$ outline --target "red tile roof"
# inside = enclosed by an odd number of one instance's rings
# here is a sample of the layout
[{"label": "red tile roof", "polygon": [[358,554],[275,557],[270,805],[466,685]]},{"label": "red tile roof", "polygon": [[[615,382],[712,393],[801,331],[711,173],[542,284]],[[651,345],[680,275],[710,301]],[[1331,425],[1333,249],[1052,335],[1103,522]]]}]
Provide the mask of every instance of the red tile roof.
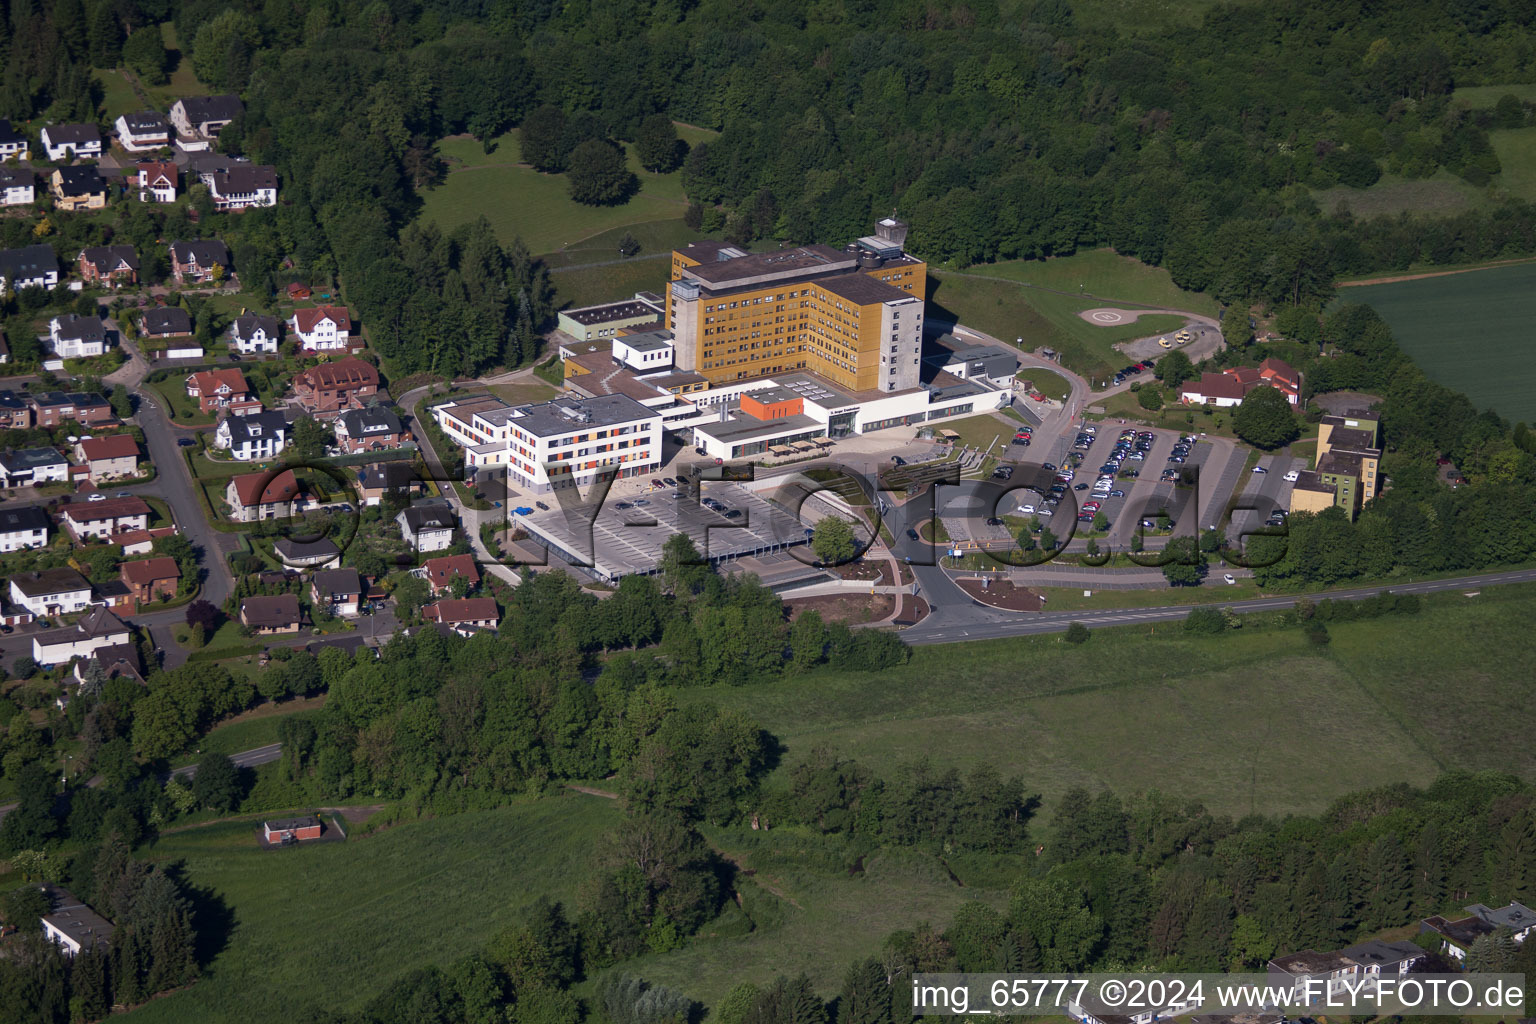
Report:
[{"label": "red tile roof", "polygon": [[262,472],[242,475],[231,478],[242,506],[288,501],[299,493],[300,488],[292,470],[286,469],[278,473]]},{"label": "red tile roof", "polygon": [[1259,364],[1260,376],[1268,378],[1277,378],[1294,388],[1299,387],[1300,383],[1300,373],[1282,360],[1272,357],[1266,359]]},{"label": "red tile roof", "polygon": [[149,585],[156,581],[181,578],[177,562],[171,557],[157,557],[143,560],[123,562],[120,567],[123,580],[134,585]]},{"label": "red tile roof", "polygon": [[1246,391],[1244,385],[1232,375],[1225,373],[1204,372],[1199,381],[1187,383],[1182,386],[1181,395],[1193,395],[1205,398],[1242,398]]},{"label": "red tile roof", "polygon": [[348,308],[332,306],[318,306],[294,310],[293,319],[298,330],[303,333],[310,333],[319,321],[328,317],[336,323],[338,331],[350,333],[351,327]]},{"label": "red tile roof", "polygon": [[377,387],[379,380],[378,372],[373,366],[358,358],[350,356],[333,362],[324,363],[296,375],[295,381],[306,383],[310,388],[331,387],[358,387],[368,385]]},{"label": "red tile roof", "polygon": [[241,371],[237,369],[217,369],[197,372],[187,378],[188,390],[196,390],[199,395],[210,395],[216,393],[221,386],[228,387],[231,392],[237,394],[245,394],[249,392],[249,387]]},{"label": "red tile roof", "polygon": [[114,459],[138,455],[138,444],[132,436],[127,434],[118,434],[103,437],[87,438],[79,442],[81,453],[85,459],[92,461]]},{"label": "red tile roof", "polygon": [[436,589],[450,585],[453,576],[460,575],[465,577],[473,584],[478,582],[480,578],[473,556],[467,554],[429,559],[423,563],[427,581]]},{"label": "red tile roof", "polygon": [[486,621],[497,622],[499,618],[499,610],[494,598],[463,598],[438,601],[423,608],[422,615],[427,620],[451,625],[457,623]]},{"label": "red tile roof", "polygon": [[63,516],[74,522],[90,522],[139,515],[147,516],[150,512],[149,506],[142,500],[136,497],[130,497],[92,502],[75,502],[64,509]]}]

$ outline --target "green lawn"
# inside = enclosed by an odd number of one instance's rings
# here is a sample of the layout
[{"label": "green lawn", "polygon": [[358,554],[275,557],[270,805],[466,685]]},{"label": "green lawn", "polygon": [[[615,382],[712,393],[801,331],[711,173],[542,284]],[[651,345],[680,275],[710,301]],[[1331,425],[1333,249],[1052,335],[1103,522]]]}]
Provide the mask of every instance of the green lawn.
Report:
[{"label": "green lawn", "polygon": [[111,121],[124,114],[138,111],[143,106],[120,70],[94,70],[91,75],[100,84],[103,94],[100,110],[104,120]]},{"label": "green lawn", "polygon": [[[1054,636],[918,648],[907,666],[877,674],[828,672],[768,685],[686,691],[686,699],[707,700],[751,714],[787,746],[783,764],[791,766],[818,744],[857,758],[884,773],[921,756],[961,768],[984,760],[1006,773],[1018,773],[1049,801],[1073,785],[1106,786],[1127,794],[1153,786],[1237,816],[1252,810],[1275,814],[1317,812],[1337,795],[1393,782],[1425,782],[1444,767],[1502,767],[1536,779],[1536,754],[1519,741],[1536,725],[1524,669],[1536,650],[1528,628],[1536,587],[1500,587],[1470,601],[1456,594],[1430,600],[1420,615],[1330,626],[1334,641],[1327,649],[1308,646],[1299,630],[1242,630],[1211,638],[1194,638],[1174,624],[1096,630],[1087,645],[1073,648]],[[1466,638],[1477,636],[1476,667],[1466,659]]]},{"label": "green lawn", "polygon": [[540,402],[555,398],[560,392],[540,379],[520,380],[505,384],[489,386],[488,390],[493,394],[513,404],[520,404]]},{"label": "green lawn", "polygon": [[1341,291],[1341,301],[1372,305],[1391,326],[1398,343],[1428,375],[1440,383],[1468,394],[1479,408],[1490,406],[1510,419],[1536,422],[1536,369],[1530,361],[1531,324],[1536,321],[1536,262],[1395,283],[1352,287]]},{"label": "green lawn", "polygon": [[990,276],[991,267],[983,267],[964,272],[945,271],[930,274],[929,298],[930,316],[947,313],[959,317],[960,322],[1006,341],[1022,338],[1022,347],[1030,351],[1046,346],[1060,352],[1063,364],[1087,376],[1104,378],[1126,363],[1127,357],[1114,348],[1115,344],[1173,330],[1187,322],[1184,317],[1162,314],[1143,316],[1133,323],[1107,327],[1089,323],[1077,315],[1081,311],[1113,303],[1024,286]]},{"label": "green lawn", "polygon": [[1512,94],[1525,102],[1536,102],[1536,84],[1530,83],[1517,84],[1461,87],[1454,90],[1452,98],[1472,109],[1492,108],[1505,94]]},{"label": "green lawn", "polygon": [[662,257],[641,255],[622,263],[598,266],[582,266],[558,270],[549,277],[555,287],[557,304],[561,307],[578,307],[629,298],[641,290],[660,292],[666,287],[670,268],[669,260]]},{"label": "green lawn", "polygon": [[573,795],[502,810],[462,814],[399,826],[373,836],[272,852],[258,850],[251,822],[213,826],[164,836],[147,853],[157,862],[182,862],[190,885],[216,893],[228,906],[228,944],[213,960],[206,977],[188,990],[148,1004],[131,1015],[134,1022],[238,1022],[285,1018],[297,1008],[325,1007],[337,1011],[355,1011],[393,979],[430,963],[444,964],[483,947],[499,930],[516,921],[520,908],[542,894],[569,902],[599,836],[620,819],[616,802]]},{"label": "green lawn", "polygon": [[444,183],[423,193],[422,220],[432,220],[446,230],[486,215],[504,244],[519,236],[534,253],[546,253],[572,246],[586,246],[588,239],[616,228],[680,219],[686,205],[679,171],[657,175],[643,170],[628,145],[629,164],[640,180],[640,191],[623,205],[608,207],[588,207],[570,200],[564,174],[543,174],[522,163],[515,132],[497,139],[495,151],[487,157],[480,143],[468,138],[450,138],[439,143],[439,150],[457,169],[451,170]]},{"label": "green lawn", "polygon": [[649,257],[665,257],[673,250],[704,236],[686,226],[680,217],[655,222],[632,224],[598,233],[568,248],[545,254],[543,258],[548,266],[555,270],[597,263],[607,263],[621,258],[617,248],[626,234],[640,244],[641,251],[630,258],[631,262]]},{"label": "green lawn", "polygon": [[1214,299],[1204,293],[1188,291],[1174,284],[1168,271],[1116,253],[1109,249],[1098,249],[1046,260],[1012,261],[969,268],[969,273],[1010,279],[1048,289],[1066,292],[1075,297],[1080,291],[1098,300],[1095,304],[1117,303],[1185,310],[1215,316],[1218,306]]},{"label": "green lawn", "polygon": [[1338,186],[1325,190],[1313,190],[1312,195],[1319,208],[1325,213],[1332,213],[1342,204],[1358,218],[1393,216],[1405,212],[1446,215],[1475,207],[1485,201],[1483,191],[1442,168],[1429,178],[1407,179],[1385,173],[1377,183],[1365,189]]},{"label": "green lawn", "polygon": [[1058,373],[1044,368],[1025,367],[1017,375],[1018,379],[1030,382],[1036,390],[1050,398],[1064,399],[1071,393],[1071,385],[1065,377]]},{"label": "green lawn", "polygon": [[169,412],[170,419],[177,424],[187,426],[208,426],[214,424],[214,415],[200,412],[196,400],[187,395],[184,379],[173,376],[165,380],[152,383],[149,385],[163,401],[162,403]]},{"label": "green lawn", "polygon": [[1536,126],[1490,132],[1490,141],[1501,162],[1502,170],[1496,180],[1496,186],[1519,198],[1529,201],[1536,200]]},{"label": "green lawn", "polygon": [[167,110],[178,99],[186,96],[207,95],[212,91],[197,79],[192,64],[189,48],[183,48],[178,40],[174,23],[169,21],[161,24],[162,38],[167,49],[179,53],[180,57],[165,86],[146,86],[146,92],[161,110]]},{"label": "green lawn", "polygon": [[1007,447],[1017,428],[1014,424],[991,415],[978,415],[960,419],[948,420],[932,423],[935,433],[941,430],[951,430],[961,434],[959,444],[986,449],[996,442],[1003,447]]},{"label": "green lawn", "polygon": [[[315,711],[324,706],[325,698],[323,694],[318,697],[262,704],[217,726],[198,742],[196,752],[176,760],[177,765],[195,763],[203,756],[213,753],[234,754],[278,742],[278,725],[286,717]],[[245,666],[230,665],[231,671],[240,672]],[[251,665],[254,672],[254,657]]]}]

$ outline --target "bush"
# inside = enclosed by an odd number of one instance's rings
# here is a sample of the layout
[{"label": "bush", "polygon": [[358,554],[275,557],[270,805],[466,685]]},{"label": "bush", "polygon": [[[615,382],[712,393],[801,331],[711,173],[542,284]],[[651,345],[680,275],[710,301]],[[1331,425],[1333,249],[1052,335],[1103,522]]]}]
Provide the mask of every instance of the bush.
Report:
[{"label": "bush", "polygon": [[1183,625],[1186,632],[1212,634],[1221,633],[1226,627],[1226,622],[1220,610],[1210,607],[1198,607],[1191,610],[1184,621]]},{"label": "bush", "polygon": [[1080,645],[1089,639],[1091,632],[1085,624],[1075,621],[1070,623],[1064,635],[1066,642]]},{"label": "bush", "polygon": [[14,661],[13,674],[19,679],[29,679],[37,673],[39,665],[32,655],[22,655]]}]

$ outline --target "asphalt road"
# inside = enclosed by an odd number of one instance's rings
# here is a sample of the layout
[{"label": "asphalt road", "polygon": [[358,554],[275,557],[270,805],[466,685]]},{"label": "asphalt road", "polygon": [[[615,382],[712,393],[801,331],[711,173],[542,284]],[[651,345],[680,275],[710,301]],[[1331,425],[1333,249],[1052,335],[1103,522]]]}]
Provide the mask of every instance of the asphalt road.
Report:
[{"label": "asphalt road", "polygon": [[[1082,622],[1089,627],[1182,620],[1195,605],[1179,605],[1154,608],[1089,610],[1031,615],[1003,613],[977,605],[951,582],[948,588],[949,600],[957,596],[969,606],[974,616],[968,621],[963,613],[938,618],[934,615],[902,633],[904,641],[912,645],[927,645],[1050,633],[1064,630],[1072,622]],[[1536,568],[1390,586],[1378,586],[1339,591],[1292,594],[1205,605],[1201,607],[1230,608],[1239,613],[1289,609],[1302,597],[1359,600],[1382,592],[1423,594],[1474,589],[1495,585],[1536,581]],[[937,597],[941,611],[957,611],[951,607],[944,607],[945,596]]]}]

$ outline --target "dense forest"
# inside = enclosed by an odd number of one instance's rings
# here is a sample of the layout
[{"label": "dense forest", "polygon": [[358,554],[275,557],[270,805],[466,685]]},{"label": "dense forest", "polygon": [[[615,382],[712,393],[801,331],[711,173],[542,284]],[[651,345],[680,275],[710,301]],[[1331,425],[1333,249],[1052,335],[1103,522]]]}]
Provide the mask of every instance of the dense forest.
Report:
[{"label": "dense forest", "polygon": [[[402,236],[417,210],[416,190],[442,178],[434,140],[464,131],[488,142],[519,124],[542,144],[528,158],[559,168],[591,140],[634,140],[652,167],[679,159],[694,217],[723,227],[729,237],[843,243],[893,208],[913,224],[911,247],[931,260],[959,263],[1057,255],[1100,244],[1169,268],[1177,282],[1233,302],[1317,303],[1336,274],[1536,252],[1536,207],[1495,195],[1485,210],[1359,222],[1345,210],[1319,210],[1308,189],[1372,184],[1384,170],[1412,180],[1445,170],[1480,188],[1501,171],[1488,132],[1533,123],[1532,106],[1512,97],[1477,112],[1449,101],[1455,86],[1529,81],[1536,13],[1521,3],[1236,3],[1214,8],[1199,26],[1149,26],[1134,38],[1082,24],[1066,0],[808,3],[516,3],[466,0],[222,4],[211,0],[13,0],[0,111],[13,119],[87,117],[91,68],[126,62],[147,79],[163,76],[167,55],[152,29],[167,19],[203,82],[245,96],[248,115],[228,129],[222,146],[280,169],[284,204],[228,226],[265,270],[287,261],[311,277],[338,273],[380,351],[397,370],[449,373],[529,358],[528,334],[550,317],[548,286],[525,250],[475,237]],[[657,114],[720,131],[685,155],[657,130]]]}]

